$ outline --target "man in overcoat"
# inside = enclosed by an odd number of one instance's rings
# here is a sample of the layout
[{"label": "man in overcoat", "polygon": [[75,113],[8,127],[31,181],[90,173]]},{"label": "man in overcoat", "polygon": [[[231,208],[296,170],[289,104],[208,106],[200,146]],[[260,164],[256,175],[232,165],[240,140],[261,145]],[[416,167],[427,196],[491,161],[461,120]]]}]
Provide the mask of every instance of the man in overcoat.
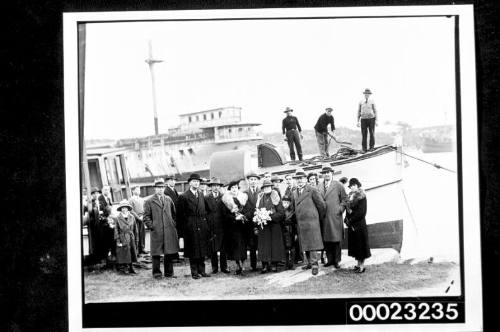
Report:
[{"label": "man in overcoat", "polygon": [[323,266],[333,266],[338,269],[341,258],[341,242],[343,238],[343,215],[347,198],[343,185],[340,182],[333,179],[333,168],[326,166],[321,171],[324,177],[324,181],[319,184],[319,189],[326,205],[326,213],[322,223],[322,228],[323,240],[327,258],[327,263]]},{"label": "man in overcoat", "polygon": [[207,212],[205,204],[205,199],[202,192],[199,189],[201,179],[199,174],[193,173],[188,179],[189,189],[179,196],[177,220],[182,230],[184,241],[184,257],[189,257],[192,279],[198,279],[211,276],[205,272],[205,266],[204,259],[209,255],[208,240],[208,231]]},{"label": "man in overcoat", "polygon": [[175,220],[176,209],[170,197],[164,195],[164,189],[165,185],[163,179],[157,179],[154,184],[155,188],[155,194],[145,201],[144,206],[144,222],[151,231],[150,236],[150,248],[153,264],[153,276],[160,279],[162,275],[160,268],[160,257],[164,254],[164,271],[165,277],[175,278],[172,259],[178,253],[179,249],[178,237]]},{"label": "man in overcoat", "polygon": [[295,176],[298,183],[298,187],[293,193],[293,205],[297,222],[298,235],[301,251],[306,252],[305,259],[308,263],[302,269],[312,269],[312,274],[317,276],[318,270],[318,255],[317,251],[323,249],[320,220],[324,219],[325,211],[325,203],[321,195],[317,189],[307,184],[307,175],[302,171],[298,171]]},{"label": "man in overcoat", "polygon": [[[175,179],[174,175],[167,175],[165,178],[165,185],[166,183],[164,194],[170,197],[172,200],[177,211],[177,204],[179,195],[175,187]],[[180,258],[178,253],[176,253],[174,259],[174,263],[180,261]],[[179,229],[177,229],[179,237],[182,237]]]},{"label": "man in overcoat", "polygon": [[220,268],[223,273],[229,273],[227,266],[227,261],[225,245],[226,239],[225,240],[226,232],[224,221],[222,195],[220,191],[222,184],[219,178],[212,178],[208,185],[211,189],[210,193],[205,197],[209,234],[209,245],[212,269],[212,273],[218,273],[219,260],[218,257],[218,251],[220,254]]},{"label": "man in overcoat", "polygon": [[[255,211],[257,199],[260,192],[259,184],[260,176],[255,173],[256,172],[252,172],[247,175],[248,189],[244,192],[248,195],[248,199],[243,210],[245,216],[247,220],[252,221]],[[249,248],[250,254],[250,262],[252,271],[257,271],[257,259],[258,237],[254,232],[253,226],[253,222],[248,222],[247,236],[247,244]],[[269,177],[270,179],[270,172]]]},{"label": "man in overcoat", "polygon": [[132,190],[132,197],[129,199],[129,203],[132,208],[131,213],[134,217],[137,225],[138,233],[137,238],[138,236],[138,244],[137,248],[138,254],[146,254],[145,247],[145,235],[146,231],[144,223],[144,198],[140,197],[140,186],[135,186]]}]

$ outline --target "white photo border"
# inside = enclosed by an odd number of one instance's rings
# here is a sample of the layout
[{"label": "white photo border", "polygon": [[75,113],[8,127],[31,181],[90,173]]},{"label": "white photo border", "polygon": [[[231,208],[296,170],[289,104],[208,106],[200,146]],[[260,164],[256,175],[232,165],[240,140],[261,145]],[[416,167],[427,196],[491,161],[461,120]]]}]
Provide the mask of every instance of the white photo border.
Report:
[{"label": "white photo border", "polygon": [[[63,13],[63,20],[65,137],[66,159],[66,176],[68,280],[68,318],[70,331],[78,331],[83,329],[82,259],[81,255],[80,202],[81,197],[80,166],[79,118],[78,103],[78,38],[77,27],[78,23],[166,20],[185,19],[224,19],[334,17],[378,17],[450,15],[459,17],[459,77],[460,89],[457,94],[460,107],[457,131],[461,133],[458,152],[459,169],[462,175],[461,198],[462,203],[461,256],[460,262],[463,275],[462,286],[464,290],[465,306],[465,324],[405,324],[404,328],[410,330],[421,330],[424,325],[426,329],[444,331],[467,330],[482,330],[482,295],[480,241],[478,139],[477,134],[476,87],[473,5],[456,5],[449,6],[348,7],[214,10],[159,11],[74,13]],[[372,326],[351,326],[343,325],[335,328],[341,330],[374,328]],[[402,327],[392,324],[376,326],[385,330],[396,330]],[[303,326],[286,326],[287,331],[303,329]],[[157,327],[140,330],[157,331]],[[314,326],[319,330],[330,327]],[[250,329],[253,327],[237,327],[241,329]],[[285,328],[272,327],[277,331]],[[215,329],[215,327],[204,327],[204,329]]]}]

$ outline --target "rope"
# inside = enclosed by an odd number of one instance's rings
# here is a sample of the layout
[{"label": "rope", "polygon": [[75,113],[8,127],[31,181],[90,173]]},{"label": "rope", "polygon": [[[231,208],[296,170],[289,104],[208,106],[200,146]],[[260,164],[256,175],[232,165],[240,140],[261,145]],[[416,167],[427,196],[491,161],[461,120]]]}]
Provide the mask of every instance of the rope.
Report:
[{"label": "rope", "polygon": [[400,151],[399,153],[406,156],[417,160],[428,164],[433,166],[439,169],[447,170],[448,171],[454,173],[456,173],[456,171],[452,170],[435,163],[429,162],[424,160]]}]

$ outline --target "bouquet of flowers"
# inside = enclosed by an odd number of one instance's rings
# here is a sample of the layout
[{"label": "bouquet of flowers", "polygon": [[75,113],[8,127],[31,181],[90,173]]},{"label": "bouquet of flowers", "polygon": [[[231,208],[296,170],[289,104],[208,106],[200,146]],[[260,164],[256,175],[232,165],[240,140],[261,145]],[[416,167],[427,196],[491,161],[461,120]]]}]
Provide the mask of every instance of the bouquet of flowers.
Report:
[{"label": "bouquet of flowers", "polygon": [[267,221],[271,221],[271,216],[272,212],[263,207],[263,208],[258,209],[257,207],[253,218],[254,223],[262,229],[263,229],[264,225],[267,225]]}]

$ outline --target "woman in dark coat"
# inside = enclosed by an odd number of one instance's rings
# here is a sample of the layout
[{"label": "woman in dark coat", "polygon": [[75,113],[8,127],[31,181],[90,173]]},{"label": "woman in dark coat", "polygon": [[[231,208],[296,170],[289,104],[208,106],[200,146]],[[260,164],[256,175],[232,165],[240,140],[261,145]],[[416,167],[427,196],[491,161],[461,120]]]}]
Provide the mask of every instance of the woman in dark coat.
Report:
[{"label": "woman in dark coat", "polygon": [[256,224],[255,228],[258,233],[258,257],[262,264],[262,268],[261,273],[269,272],[270,268],[272,272],[277,272],[277,264],[285,259],[285,250],[283,242],[282,227],[284,216],[284,209],[279,196],[277,192],[271,188],[274,186],[271,181],[265,180],[261,187],[256,206],[258,210],[264,208],[268,211],[270,211],[270,219],[261,227]]},{"label": "woman in dark coat", "polygon": [[243,270],[242,265],[247,258],[246,241],[248,230],[247,224],[252,221],[248,221],[242,213],[242,211],[248,199],[247,195],[239,190],[239,181],[231,181],[228,186],[228,191],[223,195],[222,200],[224,205],[223,212],[224,218],[228,232],[226,238],[226,245],[227,259],[235,261],[237,266],[235,273],[237,275],[241,275]]},{"label": "woman in dark coat", "polygon": [[346,218],[345,222],[348,227],[348,255],[355,258],[357,260],[357,264],[354,268],[356,273],[361,273],[365,272],[364,261],[367,257],[368,259],[371,255],[369,244],[367,227],[365,218],[367,211],[367,202],[366,195],[361,187],[359,180],[355,178],[351,178],[349,181],[349,187],[351,190],[348,199]]},{"label": "woman in dark coat", "polygon": [[128,264],[128,273],[133,274],[137,274],[133,268],[132,263],[137,261],[137,252],[138,228],[134,216],[129,212],[132,210],[132,206],[125,200],[120,203],[118,208],[119,214],[115,218],[114,238],[116,242],[116,262],[118,271],[122,273],[126,273],[126,268]]}]

